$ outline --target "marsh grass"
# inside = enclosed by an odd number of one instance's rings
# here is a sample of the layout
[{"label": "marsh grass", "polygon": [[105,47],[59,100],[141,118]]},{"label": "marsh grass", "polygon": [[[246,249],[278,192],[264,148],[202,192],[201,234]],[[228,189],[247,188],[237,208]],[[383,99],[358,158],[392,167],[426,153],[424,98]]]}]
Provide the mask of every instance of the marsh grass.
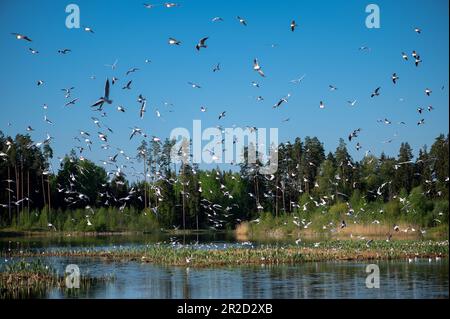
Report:
[{"label": "marsh grass", "polygon": [[243,246],[239,247],[217,248],[212,245],[208,248],[203,244],[201,248],[190,245],[167,245],[163,244],[132,248],[123,248],[111,250],[102,250],[80,249],[76,250],[28,251],[24,251],[19,255],[25,257],[39,257],[50,256],[65,257],[98,258],[107,261],[133,261],[174,266],[191,266],[202,267],[231,265],[290,264],[297,264],[310,261],[359,260],[385,260],[407,258],[433,258],[438,256],[443,257],[448,256],[449,241],[425,241],[407,240],[395,241],[375,240],[368,244],[363,240],[333,240],[316,243],[302,243],[298,245],[263,245],[256,247]]},{"label": "marsh grass", "polygon": [[63,292],[66,297],[76,297],[81,291],[85,291],[95,285],[107,282],[115,279],[111,276],[95,277],[80,276],[80,289],[70,289],[66,287],[64,277],[59,275],[51,266],[44,264],[40,258],[29,262],[24,260],[17,261],[11,264],[6,264],[0,272],[0,299],[36,298],[44,298],[51,289],[58,289]]}]

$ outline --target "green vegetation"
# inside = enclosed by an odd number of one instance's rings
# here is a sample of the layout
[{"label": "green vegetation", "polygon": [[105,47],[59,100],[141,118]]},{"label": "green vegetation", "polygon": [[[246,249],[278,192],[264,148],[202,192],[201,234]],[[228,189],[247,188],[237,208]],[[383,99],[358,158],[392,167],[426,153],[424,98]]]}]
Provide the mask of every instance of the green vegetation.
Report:
[{"label": "green vegetation", "polygon": [[[0,270],[0,299],[35,298],[44,297],[51,289],[60,289],[65,295],[70,296],[79,293],[79,289],[69,289],[65,287],[65,278],[58,275],[56,271],[39,259],[28,262],[24,260],[4,265],[4,269]],[[112,277],[92,277],[80,276],[80,289],[85,290],[94,285],[112,280]]]},{"label": "green vegetation", "polygon": [[145,247],[126,248],[100,251],[91,249],[69,250],[56,250],[40,252],[25,251],[19,254],[23,257],[56,256],[90,258],[101,258],[107,260],[135,261],[167,265],[194,266],[201,267],[258,264],[296,264],[311,261],[346,260],[376,260],[410,258],[431,258],[448,256],[448,241],[415,241],[407,240],[386,242],[385,240],[376,240],[368,244],[364,241],[358,240],[333,240],[315,243],[302,243],[298,245],[285,245],[281,246],[267,245],[253,248],[241,247],[235,247],[220,249],[212,247],[205,247],[201,248],[193,246],[171,245],[153,245]]},{"label": "green vegetation", "polygon": [[[264,175],[259,172],[262,162],[240,164],[240,171],[201,170],[194,164],[188,163],[177,165],[172,163],[173,155],[171,150],[174,142],[167,139],[163,142],[143,138],[135,156],[128,156],[120,152],[106,160],[103,167],[85,158],[73,150],[61,160],[59,170],[52,171],[50,164],[53,155],[49,139],[42,143],[34,143],[29,135],[5,136],[0,131],[0,227],[15,230],[112,231],[155,231],[159,229],[234,229],[240,222],[260,219],[261,223],[251,223],[253,230],[285,226],[284,232],[292,233],[296,227],[292,222],[295,215],[306,223],[311,223],[309,228],[318,231],[328,230],[344,219],[348,225],[354,223],[371,225],[376,220],[391,226],[395,223],[411,224],[421,228],[448,227],[448,191],[449,152],[448,136],[438,135],[429,151],[425,145],[414,160],[409,143],[402,143],[396,159],[382,154],[378,157],[369,154],[357,162],[349,155],[346,143],[341,139],[336,151],[325,154],[324,146],[316,137],[296,138],[294,142],[281,143],[278,147],[278,171],[272,175]],[[138,168],[134,167],[134,181],[129,180],[122,170],[117,169],[119,161],[127,163],[135,158]],[[245,160],[254,146],[250,145],[242,151]],[[117,167],[109,172],[104,168]]]}]

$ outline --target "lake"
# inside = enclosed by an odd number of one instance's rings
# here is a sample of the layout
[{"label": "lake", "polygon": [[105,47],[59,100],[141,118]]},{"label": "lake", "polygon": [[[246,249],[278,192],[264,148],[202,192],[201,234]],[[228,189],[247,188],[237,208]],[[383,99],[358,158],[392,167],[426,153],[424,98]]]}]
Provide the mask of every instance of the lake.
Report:
[{"label": "lake", "polygon": [[[81,274],[96,277],[110,275],[114,277],[112,281],[97,283],[86,289],[76,291],[74,295],[68,296],[56,288],[45,294],[44,298],[179,298],[185,299],[196,298],[247,298],[251,299],[302,298],[449,298],[448,283],[449,267],[448,258],[430,260],[426,259],[367,262],[311,262],[298,265],[258,266],[239,266],[204,268],[162,266],[132,261],[122,262],[108,261],[98,258],[64,257],[44,257],[40,259],[50,264],[62,275],[68,264],[76,264],[80,269]],[[183,236],[150,236],[144,235],[132,236],[60,237],[17,237],[0,239],[0,248],[3,252],[8,249],[18,250],[85,249],[117,249],[154,244],[155,242],[170,241],[188,245],[205,244],[219,248],[242,244],[235,241],[232,235],[224,233]],[[378,265],[380,272],[380,288],[367,288],[365,283],[367,274],[366,266],[371,263]],[[0,266],[13,261],[2,258]]]}]

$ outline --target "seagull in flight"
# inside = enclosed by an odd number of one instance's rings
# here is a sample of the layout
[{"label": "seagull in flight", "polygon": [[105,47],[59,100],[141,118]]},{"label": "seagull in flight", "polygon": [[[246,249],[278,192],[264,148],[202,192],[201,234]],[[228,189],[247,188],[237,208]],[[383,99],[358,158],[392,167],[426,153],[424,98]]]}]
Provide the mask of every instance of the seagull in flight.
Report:
[{"label": "seagull in flight", "polygon": [[263,71],[262,70],[261,66],[259,64],[258,60],[255,58],[254,57],[253,64],[253,69],[257,72],[263,77],[265,77],[265,75]]},{"label": "seagull in flight", "polygon": [[376,88],[375,90],[371,95],[372,98],[376,96],[378,96],[381,94],[379,93],[380,87]]},{"label": "seagull in flight", "polygon": [[197,89],[201,88],[201,86],[197,84],[192,82],[188,82],[189,85],[193,88],[199,88]]},{"label": "seagull in flight", "polygon": [[220,113],[218,118],[219,120],[224,117],[225,117],[226,111],[224,111]]},{"label": "seagull in flight", "polygon": [[16,33],[10,33],[16,37],[16,39],[21,40],[25,40],[31,42],[33,41],[27,36],[22,34]]},{"label": "seagull in flight", "polygon": [[205,37],[201,39],[200,39],[197,45],[196,46],[197,51],[200,51],[201,48],[207,48],[207,45],[205,43],[208,39],[210,37]]},{"label": "seagull in flight", "polygon": [[37,54],[40,52],[31,48],[29,48],[29,51],[33,54]]},{"label": "seagull in flight", "polygon": [[105,64],[104,66],[109,67],[113,70],[115,70],[117,66],[118,60],[116,59],[114,63],[110,65],[109,64]]},{"label": "seagull in flight", "polygon": [[402,58],[407,61],[408,59],[408,55],[404,52],[402,52]]},{"label": "seagull in flight", "polygon": [[351,106],[355,106],[357,101],[356,99],[352,101],[349,100],[349,101],[346,102]]},{"label": "seagull in flight", "polygon": [[174,38],[169,38],[168,43],[170,45],[180,45],[181,43],[180,41]]},{"label": "seagull in flight", "polygon": [[290,83],[297,84],[301,83],[301,82],[305,77],[307,75],[303,75],[303,76],[297,79],[292,79],[294,80],[289,81]]},{"label": "seagull in flight", "polygon": [[288,99],[290,96],[290,94],[287,95],[287,96],[280,99],[277,103],[273,105],[273,108],[277,108],[280,107],[283,102],[288,103]]},{"label": "seagull in flight", "polygon": [[126,72],[126,76],[127,76],[131,73],[133,73],[139,70],[138,68],[134,67],[132,68],[131,68]]},{"label": "seagull in flight", "polygon": [[58,53],[66,55],[65,54],[72,52],[71,51],[71,49],[66,48],[58,50]]},{"label": "seagull in flight", "polygon": [[122,88],[122,89],[126,89],[130,90],[131,88],[131,86],[132,80],[128,81],[128,83],[123,87]]},{"label": "seagull in flight", "polygon": [[239,16],[237,16],[237,18],[242,25],[247,26],[247,24],[246,20],[242,18]]},{"label": "seagull in flight", "polygon": [[396,84],[396,82],[399,78],[396,73],[393,73],[391,78],[392,78],[393,83]]},{"label": "seagull in flight", "polygon": [[222,18],[218,16],[211,19],[212,22],[223,22],[224,21],[223,18]]},{"label": "seagull in flight", "polygon": [[91,107],[98,107],[100,111],[102,107],[105,102],[108,104],[111,104],[112,102],[109,97],[110,85],[109,79],[107,79],[105,84],[104,95],[104,96],[99,98]]},{"label": "seagull in flight", "polygon": [[90,27],[86,27],[88,26],[84,27],[84,31],[87,32],[92,33],[93,35],[94,32],[92,28]]},{"label": "seagull in flight", "polygon": [[65,106],[74,105],[75,105],[75,102],[79,99],[77,98],[74,99],[66,103]]},{"label": "seagull in flight", "polygon": [[295,21],[296,20],[292,20],[290,26],[291,31],[294,32],[296,27],[298,26]]},{"label": "seagull in flight", "polygon": [[322,102],[324,101],[320,101],[319,106],[320,109],[324,109],[325,107],[324,103]]},{"label": "seagull in flight", "polygon": [[220,71],[220,63],[217,63],[213,68],[214,69],[211,71],[216,72]]},{"label": "seagull in flight", "polygon": [[329,85],[330,91],[334,91],[337,90],[337,87],[333,86],[334,85]]}]

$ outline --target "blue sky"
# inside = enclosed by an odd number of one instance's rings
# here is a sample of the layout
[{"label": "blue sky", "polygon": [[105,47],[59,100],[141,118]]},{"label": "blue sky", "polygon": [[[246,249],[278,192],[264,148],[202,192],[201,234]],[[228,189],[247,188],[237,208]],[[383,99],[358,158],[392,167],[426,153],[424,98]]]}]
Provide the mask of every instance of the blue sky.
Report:
[{"label": "blue sky", "polygon": [[[340,137],[346,138],[356,127],[363,129],[358,139],[364,149],[356,152],[354,141],[348,145],[350,153],[358,161],[368,149],[378,156],[382,151],[396,156],[401,141],[409,141],[415,152],[425,144],[430,145],[439,133],[448,133],[448,35],[448,1],[374,1],[381,9],[381,29],[367,29],[365,25],[367,1],[179,1],[180,7],[173,8],[157,7],[148,10],[142,5],[143,1],[13,1],[3,0],[0,5],[1,96],[0,129],[7,134],[23,133],[29,124],[36,130],[31,133],[34,140],[44,140],[47,131],[56,138],[52,144],[56,156],[62,156],[79,143],[73,140],[80,128],[96,135],[97,129],[89,117],[96,116],[115,131],[109,135],[109,144],[123,149],[132,157],[140,139],[127,140],[132,127],[140,126],[150,135],[166,137],[174,127],[192,128],[192,119],[201,119],[203,128],[219,125],[227,127],[236,126],[278,127],[280,141],[291,140],[296,137],[317,136],[325,145],[327,151],[334,151]],[[105,80],[113,76],[120,78],[111,93],[114,103],[105,107],[108,117],[102,118],[88,107],[102,94]],[[75,2],[80,8],[82,25],[93,27],[94,34],[65,27],[65,6]],[[101,141],[93,135],[94,148],[82,155],[97,162],[116,152],[100,150]],[[75,86],[72,96],[79,99],[75,106],[65,107],[66,100],[61,88]],[[136,98],[141,92],[148,100],[147,112],[143,120],[138,117],[139,107]],[[252,59],[257,57],[267,77],[262,79],[252,68]],[[208,48],[197,52],[194,48],[199,39],[209,36]],[[292,95],[288,103],[277,109],[271,106],[288,93]],[[23,33],[34,40],[30,43],[16,40],[10,32]],[[412,50],[418,51],[424,63],[416,68],[411,57]],[[416,112],[417,107],[432,105],[434,110],[421,115]],[[179,47],[169,46],[166,41],[171,36],[183,42]],[[305,74],[304,80],[298,86],[288,82]],[[291,19],[296,19],[298,26],[294,33],[289,30]],[[370,98],[371,92],[380,85],[381,96]],[[104,66],[118,59],[118,66],[114,71]],[[376,119],[390,118],[392,125],[379,124]],[[120,89],[129,80],[133,80],[131,91]],[[245,17],[248,27],[240,25],[235,16]],[[395,71],[400,78],[396,86],[392,83],[391,76]],[[127,76],[124,72],[134,66],[141,70]],[[61,56],[56,50],[70,48],[73,52]],[[213,73],[212,67],[220,61],[222,71]],[[51,126],[43,121],[44,113],[56,124]],[[202,89],[190,88],[188,81],[200,84]],[[226,109],[226,118],[218,121],[217,115]],[[127,108],[124,114],[116,111],[117,104]],[[223,17],[223,22],[210,22],[214,16]],[[357,105],[351,108],[346,101],[357,99]],[[429,98],[424,93],[425,87],[434,90]],[[400,55],[404,50],[410,57],[405,62]],[[40,53],[34,56],[28,51],[29,46]],[[44,86],[36,87],[36,80],[45,80]],[[357,50],[362,46],[371,47],[370,52]],[[326,104],[326,109],[318,109],[321,99]],[[205,114],[199,111],[203,104],[209,109]],[[425,126],[415,125],[422,118],[426,120]],[[415,26],[423,29],[420,35],[414,32]],[[256,88],[250,84],[256,80],[262,87]],[[157,108],[162,114],[161,119],[154,116]],[[329,84],[336,86],[339,90],[329,91]],[[387,144],[381,142],[392,138],[394,142]],[[42,109],[43,103],[48,105],[47,112]],[[265,101],[255,100],[261,94]],[[173,106],[165,106],[163,102],[171,102]],[[402,120],[408,125],[397,125]]]}]

